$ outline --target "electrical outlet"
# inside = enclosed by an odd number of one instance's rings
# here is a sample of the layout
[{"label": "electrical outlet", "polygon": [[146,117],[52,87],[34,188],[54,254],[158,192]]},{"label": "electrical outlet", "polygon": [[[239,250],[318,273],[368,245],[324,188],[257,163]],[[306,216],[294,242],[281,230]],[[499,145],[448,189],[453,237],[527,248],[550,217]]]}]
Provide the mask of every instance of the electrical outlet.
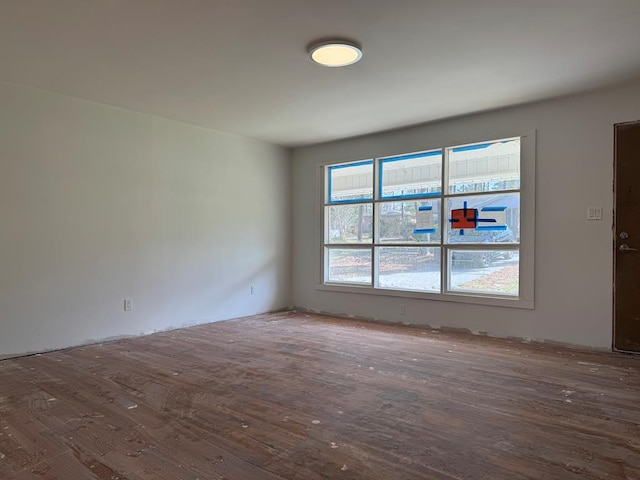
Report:
[{"label": "electrical outlet", "polygon": [[125,298],[124,301],[124,311],[131,311],[132,309],[132,298]]},{"label": "electrical outlet", "polygon": [[256,293],[256,287],[253,285],[251,285],[250,289],[250,293],[251,295],[255,295]]},{"label": "electrical outlet", "polygon": [[400,315],[405,315],[406,313],[406,304],[402,303],[401,305],[400,303]]}]

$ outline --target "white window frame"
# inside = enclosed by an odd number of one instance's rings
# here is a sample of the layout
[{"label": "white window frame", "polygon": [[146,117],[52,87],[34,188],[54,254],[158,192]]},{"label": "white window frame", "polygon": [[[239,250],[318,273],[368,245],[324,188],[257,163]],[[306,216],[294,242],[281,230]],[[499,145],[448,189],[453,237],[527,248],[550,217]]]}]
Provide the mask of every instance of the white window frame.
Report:
[{"label": "white window frame", "polygon": [[[447,249],[452,247],[446,245],[445,237],[447,228],[441,224],[441,245],[417,244],[401,245],[411,247],[420,246],[424,247],[437,246],[441,248],[441,279],[442,289],[440,293],[408,290],[395,290],[373,286],[377,284],[374,254],[376,246],[394,246],[376,243],[376,238],[369,244],[350,245],[346,248],[368,249],[371,253],[372,263],[372,285],[333,283],[325,283],[325,273],[328,267],[328,260],[325,255],[326,229],[325,207],[328,203],[328,190],[326,178],[327,166],[368,161],[361,158],[357,159],[322,163],[318,165],[318,193],[319,233],[316,237],[319,241],[318,251],[319,255],[319,271],[317,289],[330,292],[355,293],[485,305],[530,309],[534,309],[535,257],[535,188],[536,132],[530,132],[523,135],[502,136],[497,139],[483,139],[452,145],[436,146],[419,150],[425,152],[442,149],[442,179],[441,194],[433,199],[441,199],[441,212],[445,211],[447,199],[452,197],[486,195],[515,192],[520,192],[520,239],[518,248],[519,252],[519,296],[503,296],[491,294],[449,291],[446,264],[448,258]],[[489,143],[511,138],[520,138],[520,189],[482,192],[470,192],[452,195],[448,191],[446,170],[448,165],[447,153],[449,149],[484,143]],[[402,201],[402,199],[380,199],[379,173],[374,171],[373,198],[361,202],[374,204],[373,230],[377,230],[375,217],[378,205],[386,201]],[[373,168],[378,169],[379,161],[406,154],[402,153],[397,155],[386,155],[373,158]],[[495,244],[488,248],[495,249],[509,249],[510,244]],[[472,249],[477,247],[465,245],[464,249]],[[487,248],[478,246],[482,250]]]}]

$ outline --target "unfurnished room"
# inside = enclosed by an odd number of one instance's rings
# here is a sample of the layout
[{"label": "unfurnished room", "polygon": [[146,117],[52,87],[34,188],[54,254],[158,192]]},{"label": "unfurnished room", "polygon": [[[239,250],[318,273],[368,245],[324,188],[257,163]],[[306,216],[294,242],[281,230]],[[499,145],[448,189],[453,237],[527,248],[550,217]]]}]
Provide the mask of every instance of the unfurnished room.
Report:
[{"label": "unfurnished room", "polygon": [[640,480],[640,68],[640,1],[627,0],[0,0],[0,480]]}]

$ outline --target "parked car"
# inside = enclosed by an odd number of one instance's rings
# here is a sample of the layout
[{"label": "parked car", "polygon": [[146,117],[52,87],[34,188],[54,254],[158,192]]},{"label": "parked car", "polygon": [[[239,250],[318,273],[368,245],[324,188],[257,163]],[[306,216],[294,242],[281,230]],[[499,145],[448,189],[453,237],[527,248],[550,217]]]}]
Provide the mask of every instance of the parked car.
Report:
[{"label": "parked car", "polygon": [[[505,244],[512,243],[516,241],[514,234],[510,229],[504,230],[470,230],[465,230],[463,235],[460,234],[460,230],[453,230],[449,236],[449,244],[459,243],[490,244]],[[495,261],[499,259],[510,259],[513,255],[513,251],[509,250],[491,251],[483,250],[473,251],[475,250],[458,251],[452,251],[452,260],[454,264],[464,264],[482,267],[488,267]]]}]

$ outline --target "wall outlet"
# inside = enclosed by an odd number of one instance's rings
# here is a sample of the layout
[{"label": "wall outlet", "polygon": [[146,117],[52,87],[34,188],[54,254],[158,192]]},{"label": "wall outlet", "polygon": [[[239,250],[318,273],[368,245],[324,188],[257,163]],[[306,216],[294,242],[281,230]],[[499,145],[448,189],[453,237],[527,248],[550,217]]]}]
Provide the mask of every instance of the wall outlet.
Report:
[{"label": "wall outlet", "polygon": [[401,305],[400,303],[400,315],[406,315],[406,304],[402,303]]},{"label": "wall outlet", "polygon": [[250,288],[250,293],[251,295],[255,295],[256,293],[256,287],[253,285],[251,285]]},{"label": "wall outlet", "polygon": [[124,311],[131,311],[132,309],[132,298],[125,298],[124,301]]}]

